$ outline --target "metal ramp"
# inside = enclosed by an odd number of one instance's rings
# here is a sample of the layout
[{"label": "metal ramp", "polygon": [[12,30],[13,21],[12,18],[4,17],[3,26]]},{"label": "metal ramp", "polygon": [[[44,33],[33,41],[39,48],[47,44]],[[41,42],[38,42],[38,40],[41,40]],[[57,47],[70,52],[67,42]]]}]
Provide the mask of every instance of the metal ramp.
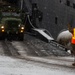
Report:
[{"label": "metal ramp", "polygon": [[42,35],[42,36],[48,40],[49,43],[50,40],[54,40],[54,37],[53,39],[49,32],[45,29],[32,29],[35,31]]}]

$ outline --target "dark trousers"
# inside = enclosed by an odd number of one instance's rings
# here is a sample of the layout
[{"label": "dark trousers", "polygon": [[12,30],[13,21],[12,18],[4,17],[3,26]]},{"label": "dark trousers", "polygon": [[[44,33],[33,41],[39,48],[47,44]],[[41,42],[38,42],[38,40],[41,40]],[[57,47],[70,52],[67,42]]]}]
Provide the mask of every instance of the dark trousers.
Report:
[{"label": "dark trousers", "polygon": [[75,57],[75,44],[72,44],[72,48],[71,52]]}]

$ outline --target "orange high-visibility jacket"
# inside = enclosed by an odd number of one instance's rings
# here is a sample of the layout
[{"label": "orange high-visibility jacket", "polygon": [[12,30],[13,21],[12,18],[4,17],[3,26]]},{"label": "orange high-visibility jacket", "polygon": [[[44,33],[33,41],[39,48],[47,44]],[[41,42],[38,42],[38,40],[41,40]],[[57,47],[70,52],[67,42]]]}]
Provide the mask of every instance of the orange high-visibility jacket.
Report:
[{"label": "orange high-visibility jacket", "polygon": [[71,43],[74,44],[75,44],[75,28],[73,28],[72,38]]}]

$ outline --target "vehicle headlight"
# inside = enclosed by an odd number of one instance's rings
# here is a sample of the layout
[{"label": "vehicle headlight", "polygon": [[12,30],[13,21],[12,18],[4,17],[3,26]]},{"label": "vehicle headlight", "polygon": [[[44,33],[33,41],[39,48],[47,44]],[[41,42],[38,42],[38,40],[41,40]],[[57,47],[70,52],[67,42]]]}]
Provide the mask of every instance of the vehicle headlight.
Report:
[{"label": "vehicle headlight", "polygon": [[24,27],[21,27],[22,30],[24,30]]},{"label": "vehicle headlight", "polygon": [[19,32],[23,33],[25,31],[22,30]]},{"label": "vehicle headlight", "polygon": [[3,30],[2,28],[2,32],[5,32],[4,28]]},{"label": "vehicle headlight", "polygon": [[1,26],[2,29],[4,29],[4,26]]}]

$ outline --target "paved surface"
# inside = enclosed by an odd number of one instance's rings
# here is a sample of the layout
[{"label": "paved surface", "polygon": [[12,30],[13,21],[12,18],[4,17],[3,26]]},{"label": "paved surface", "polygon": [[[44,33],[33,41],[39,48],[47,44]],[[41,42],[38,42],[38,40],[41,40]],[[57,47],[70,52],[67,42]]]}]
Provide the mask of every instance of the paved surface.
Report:
[{"label": "paved surface", "polygon": [[[25,40],[24,42],[17,41],[13,41],[9,42],[9,41],[6,42],[0,41],[0,75],[56,75],[54,74],[59,75],[63,74],[70,75],[75,75],[75,67],[73,66],[72,65],[74,59],[72,58],[74,57],[68,56],[67,56],[65,51],[58,50],[52,46],[48,45],[49,44],[44,42],[29,36],[27,36],[26,35]],[[11,54],[9,56],[9,52],[10,50]],[[18,56],[17,54],[18,52]]]},{"label": "paved surface", "polygon": [[[47,64],[38,62],[36,62],[23,59],[19,59],[5,56],[0,56],[0,75],[64,75],[62,74],[69,75],[75,75],[75,68],[71,67],[73,68],[67,67],[62,67],[61,65],[61,67],[57,65],[52,65],[55,63],[56,63],[54,59],[50,60],[50,64],[45,63]],[[41,60],[42,62],[45,61],[45,58],[43,61],[42,57]],[[38,59],[35,58],[37,61],[39,58]],[[48,62],[47,59],[46,62]],[[51,62],[52,60],[53,62],[54,63]],[[65,64],[64,62],[63,64]]]}]

